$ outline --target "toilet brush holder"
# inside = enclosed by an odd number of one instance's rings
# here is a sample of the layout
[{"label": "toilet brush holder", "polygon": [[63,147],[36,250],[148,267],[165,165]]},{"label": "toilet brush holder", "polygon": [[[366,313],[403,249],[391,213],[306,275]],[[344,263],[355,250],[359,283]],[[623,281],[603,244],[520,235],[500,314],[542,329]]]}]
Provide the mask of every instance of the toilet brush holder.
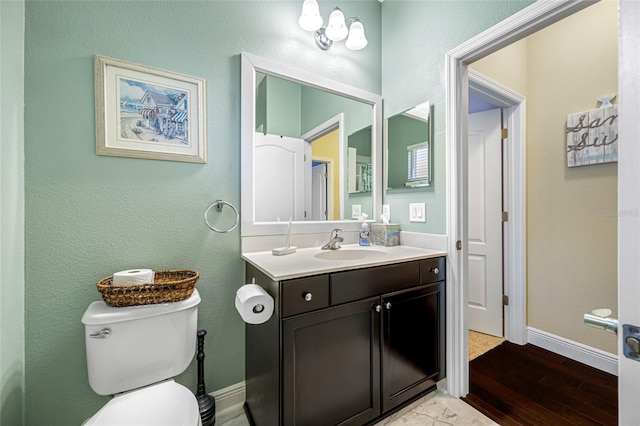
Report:
[{"label": "toilet brush holder", "polygon": [[213,397],[206,392],[204,380],[204,360],[205,356],[204,351],[204,338],[207,333],[206,329],[197,331],[197,357],[198,379],[196,397],[198,402],[201,421],[203,426],[211,426],[215,425],[215,401]]}]

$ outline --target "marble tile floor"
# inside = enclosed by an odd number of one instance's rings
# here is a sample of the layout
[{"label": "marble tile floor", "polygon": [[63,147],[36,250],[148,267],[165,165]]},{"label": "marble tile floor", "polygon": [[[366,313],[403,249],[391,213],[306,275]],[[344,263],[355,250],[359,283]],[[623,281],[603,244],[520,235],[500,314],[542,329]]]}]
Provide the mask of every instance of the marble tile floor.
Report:
[{"label": "marble tile floor", "polygon": [[[374,426],[473,426],[498,425],[497,424],[461,400],[447,395],[438,390],[421,398],[389,417],[375,424]],[[250,426],[244,413],[239,412],[237,416],[217,426]]]}]

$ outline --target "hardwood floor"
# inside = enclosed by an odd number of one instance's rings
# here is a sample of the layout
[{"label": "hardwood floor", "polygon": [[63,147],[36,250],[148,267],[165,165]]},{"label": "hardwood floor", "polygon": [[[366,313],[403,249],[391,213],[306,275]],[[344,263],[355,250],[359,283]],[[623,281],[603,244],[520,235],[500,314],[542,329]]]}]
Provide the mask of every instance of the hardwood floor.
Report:
[{"label": "hardwood floor", "polygon": [[469,363],[470,380],[470,393],[463,400],[499,424],[506,425],[617,425],[617,377],[548,351],[530,344],[523,346],[505,342]]}]

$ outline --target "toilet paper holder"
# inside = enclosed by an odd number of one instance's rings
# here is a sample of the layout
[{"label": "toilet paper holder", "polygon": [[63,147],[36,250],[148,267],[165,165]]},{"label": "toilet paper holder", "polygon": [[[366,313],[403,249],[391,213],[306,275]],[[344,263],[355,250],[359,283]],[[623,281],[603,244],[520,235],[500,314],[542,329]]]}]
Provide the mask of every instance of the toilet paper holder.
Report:
[{"label": "toilet paper holder", "polygon": [[[215,202],[208,206],[204,213],[204,219],[207,226],[213,231],[219,233],[226,233],[230,232],[236,228],[239,223],[240,215],[236,207],[232,204],[226,201],[222,200],[216,200]],[[230,228],[226,229],[219,229],[214,227],[209,223],[208,216],[210,210],[215,207],[216,212],[222,212],[224,205],[228,206],[234,211],[235,215],[235,222]]]}]

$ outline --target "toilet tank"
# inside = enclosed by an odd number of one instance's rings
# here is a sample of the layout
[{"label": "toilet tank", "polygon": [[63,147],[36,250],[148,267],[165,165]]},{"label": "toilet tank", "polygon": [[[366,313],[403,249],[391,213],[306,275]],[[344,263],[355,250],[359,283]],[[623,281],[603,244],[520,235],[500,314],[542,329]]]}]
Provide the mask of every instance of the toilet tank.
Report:
[{"label": "toilet tank", "polygon": [[196,346],[197,322],[197,308],[201,299],[196,289],[189,298],[180,302],[126,307],[109,307],[102,301],[90,303],[82,318],[82,322],[85,326],[85,339],[89,384],[96,393],[102,395],[110,395],[130,390],[171,378],[185,371],[194,357]]}]

